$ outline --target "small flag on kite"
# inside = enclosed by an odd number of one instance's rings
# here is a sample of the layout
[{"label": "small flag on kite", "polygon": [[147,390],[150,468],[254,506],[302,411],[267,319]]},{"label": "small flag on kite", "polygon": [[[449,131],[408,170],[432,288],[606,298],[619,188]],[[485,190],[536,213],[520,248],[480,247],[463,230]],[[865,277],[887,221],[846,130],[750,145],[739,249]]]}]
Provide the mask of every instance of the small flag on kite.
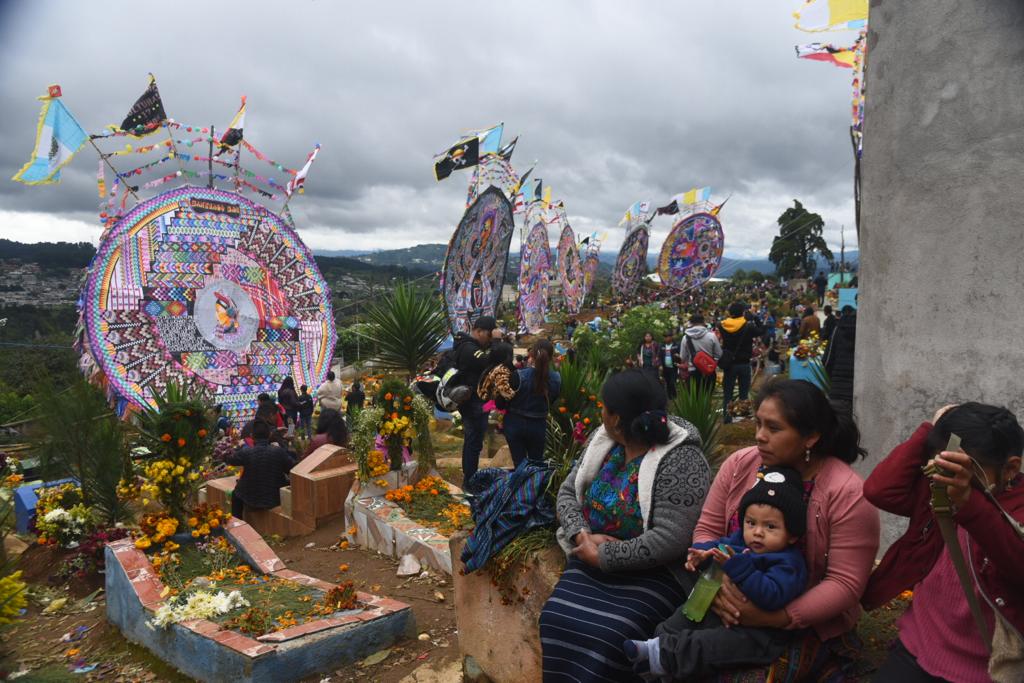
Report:
[{"label": "small flag on kite", "polygon": [[145,92],[137,99],[120,125],[120,130],[136,137],[141,137],[151,133],[161,126],[166,119],[166,115],[154,76],[150,74],[150,82]]},{"label": "small flag on kite", "polygon": [[501,139],[503,131],[503,123],[478,134],[479,142],[479,153],[482,157],[485,154],[498,154],[501,147]]},{"label": "small flag on kite", "polygon": [[245,122],[246,106],[246,97],[242,96],[240,108],[231,122],[226,132],[222,135],[219,143],[220,147],[214,156],[218,156],[241,142],[243,138],[243,131]]},{"label": "small flag on kite", "polygon": [[804,4],[793,14],[796,21],[795,27],[806,32],[815,32],[837,30],[860,30],[866,28],[869,9],[869,0],[805,0]]},{"label": "small flag on kite", "polygon": [[88,135],[59,99],[50,96],[39,98],[44,101],[38,122],[36,143],[30,161],[22,167],[12,180],[27,184],[47,184],[60,182],[60,170],[68,163],[88,139]]},{"label": "small flag on kite", "polygon": [[474,136],[462,140],[453,146],[435,160],[435,177],[439,181],[450,176],[453,171],[475,166],[479,163],[480,151],[480,137]]},{"label": "small flag on kite", "polygon": [[704,187],[702,188],[694,188],[676,197],[682,205],[688,206],[709,200],[711,195],[711,187]]},{"label": "small flag on kite", "polygon": [[677,199],[673,199],[670,203],[665,206],[656,208],[656,215],[676,215],[679,211],[679,204]]},{"label": "small flag on kite", "polygon": [[507,162],[510,162],[514,149],[518,141],[518,136],[511,141],[511,142],[504,146],[499,150],[498,155]]},{"label": "small flag on kite", "polygon": [[304,183],[312,164],[316,157],[320,149],[320,145],[318,143],[312,152],[308,156],[307,160],[303,167],[298,171],[293,179],[288,182],[285,189],[286,193],[289,197],[296,191],[303,193]]},{"label": "small flag on kite", "polygon": [[830,63],[836,66],[846,68],[853,68],[856,58],[856,45],[848,48],[840,48],[830,44],[816,43],[812,43],[804,45],[796,46],[796,53],[798,58]]},{"label": "small flag on kite", "polygon": [[648,213],[650,209],[650,201],[637,201],[630,206],[619,223],[620,227],[624,226],[629,230],[637,224],[646,221]]}]

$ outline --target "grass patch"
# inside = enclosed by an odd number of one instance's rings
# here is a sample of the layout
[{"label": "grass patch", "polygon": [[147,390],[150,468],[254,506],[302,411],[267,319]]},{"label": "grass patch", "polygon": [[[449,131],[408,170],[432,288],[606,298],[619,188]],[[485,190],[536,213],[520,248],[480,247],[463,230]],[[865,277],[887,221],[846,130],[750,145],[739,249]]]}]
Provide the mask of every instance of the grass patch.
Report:
[{"label": "grass patch", "polygon": [[[324,617],[342,610],[353,608],[354,603],[343,607],[336,599],[329,604],[323,591],[295,582],[255,572],[222,536],[207,543],[184,546],[172,556],[164,556],[159,565],[161,578],[170,591],[170,599],[181,602],[197,591],[222,591],[227,594],[237,590],[250,606],[209,619],[230,629],[257,636]],[[351,593],[355,590],[347,583],[341,589]]]}]

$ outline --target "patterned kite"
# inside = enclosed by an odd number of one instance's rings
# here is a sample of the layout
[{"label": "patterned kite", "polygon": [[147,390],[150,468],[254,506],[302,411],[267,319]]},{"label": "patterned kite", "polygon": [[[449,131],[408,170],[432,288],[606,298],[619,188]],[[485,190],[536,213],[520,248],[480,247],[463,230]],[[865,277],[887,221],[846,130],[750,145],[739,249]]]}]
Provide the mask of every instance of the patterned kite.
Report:
[{"label": "patterned kite", "polygon": [[567,312],[571,315],[577,314],[581,307],[585,293],[583,273],[574,233],[570,225],[565,224],[558,245],[558,273]]},{"label": "patterned kite", "polygon": [[121,415],[129,408],[150,405],[170,382],[201,385],[236,425],[253,417],[259,393],[274,393],[287,375],[298,385],[316,386],[324,380],[337,341],[329,290],[311,254],[294,231],[279,216],[237,194],[212,188],[183,186],[141,202],[113,226],[102,241],[90,267],[81,300],[83,367],[106,385]]},{"label": "patterned kite", "polygon": [[584,296],[589,294],[593,286],[599,266],[599,255],[598,250],[588,249],[582,266],[584,279]]},{"label": "patterned kite", "polygon": [[663,245],[659,260],[658,270],[661,281],[666,286],[676,290],[683,291],[701,285],[717,272],[722,258],[724,238],[721,224],[717,218],[709,213],[690,214],[676,222]]},{"label": "patterned kite", "polygon": [[647,274],[647,256],[649,240],[649,227],[645,224],[630,232],[625,239],[618,255],[612,281],[613,292],[618,296],[624,298],[630,297],[634,294],[642,278]]},{"label": "patterned kite", "polygon": [[548,286],[551,268],[551,257],[548,239],[547,227],[544,221],[543,203],[535,200],[526,208],[525,225],[529,228],[529,232],[522,244],[518,287],[519,295],[519,315],[524,328],[531,334],[537,334],[543,328],[548,302]]},{"label": "patterned kite", "polygon": [[494,315],[503,285],[510,241],[514,230],[512,208],[503,192],[492,185],[482,192],[464,214],[449,243],[441,276],[441,289],[444,296],[449,324],[453,333],[461,331],[469,332],[472,321],[482,315]]}]

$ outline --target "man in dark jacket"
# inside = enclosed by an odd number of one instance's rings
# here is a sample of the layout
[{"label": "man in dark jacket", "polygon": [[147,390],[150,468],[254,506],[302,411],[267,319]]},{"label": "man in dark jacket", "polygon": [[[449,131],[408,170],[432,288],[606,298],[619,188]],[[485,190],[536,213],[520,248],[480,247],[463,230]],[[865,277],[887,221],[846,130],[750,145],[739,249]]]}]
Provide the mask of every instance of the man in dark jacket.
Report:
[{"label": "man in dark jacket", "polygon": [[274,508],[280,505],[280,487],[288,484],[288,472],[298,461],[296,454],[269,442],[271,427],[265,420],[255,420],[252,427],[254,445],[240,448],[226,458],[228,464],[244,467],[243,471],[236,484],[232,497],[232,515],[242,520],[245,508],[261,510]]},{"label": "man in dark jacket", "polygon": [[818,275],[814,278],[813,282],[818,296],[818,304],[819,306],[823,304],[828,281],[823,271],[819,271]]},{"label": "man in dark jacket", "polygon": [[854,356],[856,336],[856,309],[850,306],[844,306],[833,333],[827,344],[823,363],[830,380],[829,397],[852,406],[854,374]]},{"label": "man in dark jacket", "polygon": [[471,333],[458,332],[454,338],[454,366],[458,372],[452,381],[456,385],[469,387],[472,395],[458,408],[463,424],[463,444],[462,455],[463,481],[468,482],[477,469],[487,427],[488,415],[482,410],[483,402],[476,392],[476,388],[483,373],[487,368],[489,363],[487,349],[492,341],[492,332],[496,326],[496,320],[490,316],[481,316],[474,321]]},{"label": "man in dark jacket", "polygon": [[722,338],[723,355],[718,364],[723,367],[723,422],[728,423],[732,421],[728,413],[728,405],[733,399],[733,388],[738,382],[738,398],[742,401],[748,400],[751,381],[751,361],[754,339],[763,334],[763,329],[746,310],[744,303],[735,301],[728,309],[729,317],[721,321],[718,328]]},{"label": "man in dark jacket", "polygon": [[821,324],[821,339],[827,342],[831,340],[831,337],[838,319],[834,314],[831,305],[826,305],[823,307],[824,319]]}]

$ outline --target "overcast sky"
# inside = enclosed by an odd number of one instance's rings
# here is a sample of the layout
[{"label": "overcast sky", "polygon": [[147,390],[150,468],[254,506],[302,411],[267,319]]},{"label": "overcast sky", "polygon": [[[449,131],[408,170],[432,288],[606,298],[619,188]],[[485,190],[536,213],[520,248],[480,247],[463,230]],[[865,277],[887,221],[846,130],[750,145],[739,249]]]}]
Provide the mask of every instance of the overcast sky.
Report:
[{"label": "overcast sky", "polygon": [[[455,142],[462,131],[505,121],[505,139],[522,135],[512,162],[520,172],[538,159],[535,172],[563,201],[576,231],[607,230],[606,249],[617,250],[623,234],[616,226],[626,208],[638,198],[660,203],[694,186],[711,185],[717,200],[733,195],[722,214],[728,255],[748,257],[765,255],[777,230],[776,218],[796,197],[827,220],[827,240],[838,250],[840,224],[853,242],[852,162],[849,141],[850,71],[794,58],[794,45],[819,40],[852,43],[850,34],[806,34],[794,29],[791,14],[799,0],[599,1],[330,2],[323,0],[145,3],[0,0],[0,236],[23,241],[98,240],[95,152],[86,145],[67,168],[61,185],[31,187],[7,180],[30,158],[41,96],[50,82],[63,86],[65,104],[90,133],[119,122],[147,84],[147,71],[155,73],[168,116],[186,124],[227,126],[244,93],[249,98],[245,137],[273,159],[297,169],[317,141],[323,146],[302,195],[291,203],[301,236],[313,249],[382,249],[448,240],[463,211],[469,172],[459,172],[439,184],[432,176],[432,155]],[[672,223],[664,217],[656,220],[651,250],[657,249]],[[150,159],[132,155],[113,159],[120,171]],[[242,162],[262,176],[270,168],[246,154]],[[143,180],[175,169],[166,163]]]}]

